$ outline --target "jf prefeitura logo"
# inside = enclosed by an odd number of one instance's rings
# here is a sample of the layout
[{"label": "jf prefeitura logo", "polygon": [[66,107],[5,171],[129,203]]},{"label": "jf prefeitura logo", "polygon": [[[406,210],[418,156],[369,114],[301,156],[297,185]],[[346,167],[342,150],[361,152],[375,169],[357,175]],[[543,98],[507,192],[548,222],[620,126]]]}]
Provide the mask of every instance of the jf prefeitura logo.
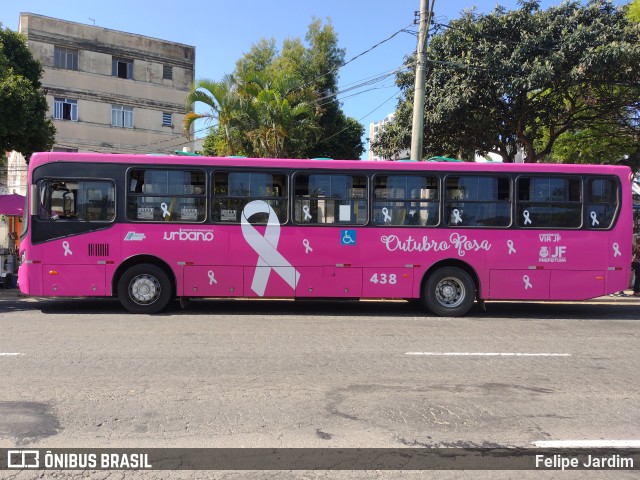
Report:
[{"label": "jf prefeitura logo", "polygon": [[567,261],[566,254],[566,246],[552,245],[554,246],[541,246],[539,253],[539,262],[544,263],[564,263]]}]

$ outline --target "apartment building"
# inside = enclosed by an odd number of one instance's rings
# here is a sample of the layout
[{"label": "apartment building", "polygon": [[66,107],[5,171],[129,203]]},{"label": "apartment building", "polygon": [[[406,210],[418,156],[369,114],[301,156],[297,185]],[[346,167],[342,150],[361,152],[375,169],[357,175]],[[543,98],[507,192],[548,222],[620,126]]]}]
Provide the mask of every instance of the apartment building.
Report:
[{"label": "apartment building", "polygon": [[195,47],[159,39],[27,13],[21,13],[19,31],[25,34],[34,57],[40,60],[44,68],[42,83],[45,91],[51,117],[57,130],[54,151],[81,151],[115,153],[169,153],[193,146],[183,135],[182,124],[185,113],[185,98],[194,80],[195,66]]},{"label": "apartment building", "polygon": [[371,148],[371,145],[379,134],[387,124],[394,122],[395,114],[391,113],[384,119],[382,121],[370,123],[369,130],[369,151],[368,160],[375,161],[395,160],[406,159],[410,158],[410,151],[407,149],[398,152],[390,159],[383,158],[374,154]]}]

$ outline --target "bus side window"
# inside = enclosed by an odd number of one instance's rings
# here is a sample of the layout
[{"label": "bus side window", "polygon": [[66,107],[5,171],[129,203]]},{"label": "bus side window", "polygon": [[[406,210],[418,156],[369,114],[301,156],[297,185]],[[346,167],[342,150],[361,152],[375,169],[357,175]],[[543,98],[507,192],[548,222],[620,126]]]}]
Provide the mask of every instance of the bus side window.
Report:
[{"label": "bus side window", "polygon": [[618,187],[617,181],[613,178],[590,178],[587,183],[584,225],[590,229],[606,229],[610,228],[614,219],[618,204]]},{"label": "bus side window", "polygon": [[438,177],[414,174],[408,175],[387,175],[381,174],[374,176],[373,223],[380,226],[435,226],[438,222]]},{"label": "bus side window", "polygon": [[294,180],[295,197],[294,204],[294,222],[301,224],[329,224],[364,225],[367,221],[368,214],[367,195],[367,181],[365,175],[347,175],[340,173],[326,173],[312,174],[300,173],[295,175]]}]

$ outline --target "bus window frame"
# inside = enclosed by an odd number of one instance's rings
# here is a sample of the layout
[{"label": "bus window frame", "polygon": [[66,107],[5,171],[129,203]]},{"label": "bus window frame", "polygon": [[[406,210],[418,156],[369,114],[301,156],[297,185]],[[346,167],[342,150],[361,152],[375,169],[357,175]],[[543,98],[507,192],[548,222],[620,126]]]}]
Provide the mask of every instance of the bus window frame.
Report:
[{"label": "bus window frame", "polygon": [[[372,225],[372,191],[371,184],[373,171],[366,169],[353,171],[345,169],[326,169],[322,168],[314,169],[303,168],[290,171],[290,179],[291,185],[290,192],[291,204],[290,221],[292,225],[306,227],[338,227],[363,228]],[[331,223],[321,222],[323,223],[316,222],[312,223],[308,222],[296,222],[295,215],[296,203],[298,199],[295,191],[296,183],[296,178],[300,175],[330,175],[357,176],[364,177],[365,181],[365,193],[362,198],[365,202],[367,213],[364,223],[335,221]],[[331,197],[324,198],[331,200]],[[350,201],[355,200],[351,197]]]},{"label": "bus window frame", "polygon": [[[217,225],[240,225],[242,222],[242,210],[239,214],[237,221],[230,221],[214,220],[213,211],[216,197],[215,188],[215,173],[266,173],[272,175],[278,174],[283,176],[284,180],[283,187],[287,193],[277,197],[270,197],[266,196],[258,197],[247,197],[252,199],[245,203],[245,208],[248,203],[258,200],[266,201],[276,199],[285,201],[286,205],[284,210],[287,217],[284,221],[278,220],[281,225],[286,225],[290,223],[291,215],[291,171],[286,169],[278,168],[261,167],[255,168],[249,167],[233,166],[229,167],[223,166],[213,166],[210,171],[208,181],[210,185],[210,195],[208,195],[210,203],[207,213],[210,223]],[[245,198],[240,196],[229,196],[228,191],[226,196],[219,198],[233,198],[240,199]],[[266,222],[260,222],[255,225],[266,225]],[[227,188],[229,183],[227,179]]]},{"label": "bus window frame", "polygon": [[[544,173],[524,173],[514,176],[514,199],[513,204],[514,226],[518,229],[525,231],[532,230],[564,230],[569,231],[582,230],[586,229],[584,221],[585,201],[584,202],[585,192],[585,186],[586,180],[592,175],[579,173],[573,174],[551,173],[546,172]],[[537,178],[556,178],[569,180],[576,179],[580,182],[579,194],[580,192],[580,199],[574,202],[580,205],[580,213],[579,211],[580,224],[574,227],[570,226],[548,226],[550,225],[537,226],[533,225],[529,226],[521,225],[519,221],[519,213],[521,200],[519,200],[520,188],[520,180],[524,178],[532,179]],[[570,201],[550,201],[546,205],[557,203],[575,203]],[[524,203],[537,203],[530,200]],[[544,202],[536,202],[541,205]]]},{"label": "bus window frame", "polygon": [[[104,226],[110,225],[118,221],[118,193],[117,182],[114,178],[94,177],[71,177],[49,176],[41,176],[33,184],[32,194],[37,194],[37,198],[32,198],[32,204],[30,210],[30,214],[35,222],[50,223],[68,223],[91,224],[100,224]],[[113,188],[113,218],[110,220],[90,220],[84,219],[49,216],[49,218],[40,218],[40,210],[44,207],[40,197],[41,189],[40,185],[45,182],[56,182],[54,181],[65,182],[103,182],[111,184]],[[77,204],[77,200],[73,202]]]},{"label": "bus window frame", "polygon": [[[430,229],[439,228],[444,227],[442,209],[443,211],[443,176],[441,172],[426,170],[415,171],[413,170],[404,170],[400,171],[372,171],[369,177],[370,188],[369,203],[369,226],[377,228],[426,228]],[[377,177],[413,177],[434,178],[437,185],[437,197],[435,200],[418,198],[412,199],[406,196],[395,199],[393,198],[381,199],[376,198],[375,184]],[[405,203],[405,215],[408,213],[406,205],[413,202],[426,205],[435,204],[437,208],[438,222],[432,225],[408,224],[391,224],[377,223],[375,220],[375,203],[381,203],[386,201],[392,203],[396,201]]]},{"label": "bus window frame", "polygon": [[[441,220],[440,224],[443,228],[454,229],[503,230],[511,229],[515,227],[519,228],[515,219],[516,212],[515,208],[516,200],[515,196],[516,192],[515,182],[517,177],[507,172],[492,171],[479,173],[471,170],[453,171],[449,170],[441,176],[441,194],[440,198],[441,210]],[[499,179],[507,179],[509,183],[509,199],[505,201],[503,200],[479,200],[449,199],[447,196],[447,182],[450,177],[479,177]],[[507,204],[510,217],[509,222],[505,225],[456,225],[451,223],[447,216],[448,206],[454,203],[487,204],[493,204],[498,205]]]},{"label": "bus window frame", "polygon": [[[619,177],[612,175],[599,175],[589,174],[584,176],[583,187],[583,220],[582,218],[584,228],[589,231],[608,231],[614,228],[618,221],[622,204],[622,190]],[[592,222],[590,222],[590,215],[587,215],[587,206],[592,204],[601,205],[609,205],[609,203],[590,203],[589,198],[591,193],[590,188],[594,180],[609,180],[613,181],[616,189],[615,196],[615,209],[610,224],[606,227],[594,227]]]},{"label": "bus window frame", "polygon": [[[208,181],[208,173],[207,169],[196,165],[178,165],[174,164],[160,165],[154,165],[141,164],[137,165],[129,165],[125,168],[124,185],[125,189],[124,204],[124,223],[145,224],[167,223],[191,225],[200,225],[208,222],[208,203],[210,198]],[[131,197],[137,198],[142,197],[155,197],[162,198],[159,194],[152,192],[147,193],[143,192],[131,192],[130,185],[131,176],[130,175],[132,170],[180,171],[197,172],[204,174],[204,194],[198,194],[167,195],[164,197],[187,198],[204,198],[204,218],[199,221],[176,221],[133,219],[129,217],[129,201]]]}]

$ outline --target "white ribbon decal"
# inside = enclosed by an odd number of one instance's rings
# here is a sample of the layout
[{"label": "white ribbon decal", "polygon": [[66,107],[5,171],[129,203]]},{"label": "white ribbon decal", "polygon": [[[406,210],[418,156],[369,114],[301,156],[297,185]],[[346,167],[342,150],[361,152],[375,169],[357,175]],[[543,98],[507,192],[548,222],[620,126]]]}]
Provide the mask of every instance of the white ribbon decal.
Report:
[{"label": "white ribbon decal", "polygon": [[458,209],[454,209],[452,213],[453,213],[454,217],[454,223],[461,223],[462,221],[462,219],[460,213],[461,213]]},{"label": "white ribbon decal", "polygon": [[214,276],[214,272],[211,270],[208,271],[209,285],[212,285],[213,283],[217,284],[218,283]]},{"label": "white ribbon decal", "polygon": [[64,249],[64,256],[71,255],[73,254],[71,250],[70,251],[70,246],[68,241],[64,241],[62,244],[62,245]]},{"label": "white ribbon decal", "polygon": [[[265,202],[261,200],[256,200],[247,204],[242,211],[241,222],[241,229],[246,242],[250,245],[259,256],[256,266],[251,288],[258,296],[263,296],[272,268],[294,290],[301,276],[295,268],[293,278],[289,269],[294,267],[276,250],[280,234],[280,223],[274,210]],[[268,214],[268,219],[264,236],[249,222],[249,218],[258,213]]]},{"label": "white ribbon decal", "polygon": [[310,245],[310,243],[308,239],[304,239],[303,241],[303,245],[305,248],[305,253],[308,254],[308,253],[313,251],[313,250]]},{"label": "white ribbon decal", "polygon": [[619,244],[617,243],[613,243],[614,255],[614,257],[621,256],[621,253],[619,249]]},{"label": "white ribbon decal", "polygon": [[514,247],[514,243],[512,240],[508,240],[507,243],[507,244],[509,248],[508,254],[510,255],[513,253],[517,253],[515,248]]},{"label": "white ribbon decal", "polygon": [[525,290],[533,287],[531,283],[530,284],[530,279],[528,275],[524,275],[522,278],[525,283]]},{"label": "white ribbon decal", "polygon": [[599,221],[597,219],[597,215],[595,211],[591,211],[590,214],[592,221],[592,226],[599,225]]},{"label": "white ribbon decal", "polygon": [[530,214],[528,210],[524,210],[523,212],[524,220],[524,225],[531,224],[532,224],[532,222],[530,218]]},{"label": "white ribbon decal", "polygon": [[304,220],[305,221],[313,219],[310,213],[310,209],[309,206],[303,206]]},{"label": "white ribbon decal", "polygon": [[163,218],[165,218],[168,216],[170,216],[170,212],[168,211],[168,207],[166,203],[162,202],[164,203],[161,203],[161,207],[163,215]]},{"label": "white ribbon decal", "polygon": [[384,223],[391,222],[391,215],[390,217],[388,208],[384,207],[383,209],[382,207],[382,213],[384,217]]}]

